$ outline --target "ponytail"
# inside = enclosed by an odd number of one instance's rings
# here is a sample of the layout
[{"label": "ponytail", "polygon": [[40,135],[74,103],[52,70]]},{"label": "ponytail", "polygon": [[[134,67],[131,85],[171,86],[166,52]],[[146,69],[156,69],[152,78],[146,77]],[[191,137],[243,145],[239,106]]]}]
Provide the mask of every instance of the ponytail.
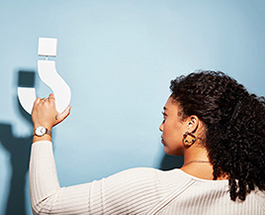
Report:
[{"label": "ponytail", "polygon": [[203,121],[206,127],[206,141],[203,143],[208,152],[209,159],[213,166],[213,175],[215,179],[225,175],[229,177],[230,197],[234,201],[238,198],[241,200],[245,200],[247,194],[257,187],[261,190],[265,190],[265,101],[264,97],[258,97],[254,94],[249,94],[245,88],[235,80],[221,72],[205,71],[200,71],[196,73],[192,73],[187,76],[182,76],[172,81],[170,88],[172,92],[172,97],[181,105],[183,112],[183,116],[197,115],[201,121]]}]

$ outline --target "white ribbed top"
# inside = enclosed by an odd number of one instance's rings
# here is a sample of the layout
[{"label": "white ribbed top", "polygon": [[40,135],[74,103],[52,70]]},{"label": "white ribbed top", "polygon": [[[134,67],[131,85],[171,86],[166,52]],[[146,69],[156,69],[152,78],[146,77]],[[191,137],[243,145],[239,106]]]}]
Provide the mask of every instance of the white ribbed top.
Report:
[{"label": "white ribbed top", "polygon": [[257,190],[248,195],[246,201],[242,202],[234,202],[230,200],[227,180],[213,181],[200,179],[187,174],[179,169],[168,171],[162,171],[150,168],[137,168],[124,171],[98,181],[62,188],[60,187],[57,176],[52,147],[52,143],[48,141],[41,141],[33,144],[31,153],[29,179],[32,209],[34,214],[58,214],[62,215],[79,214],[91,214],[95,215],[104,214],[114,215],[119,214],[147,214],[188,215],[193,214],[216,215],[220,214],[231,215],[265,215],[265,193]]}]

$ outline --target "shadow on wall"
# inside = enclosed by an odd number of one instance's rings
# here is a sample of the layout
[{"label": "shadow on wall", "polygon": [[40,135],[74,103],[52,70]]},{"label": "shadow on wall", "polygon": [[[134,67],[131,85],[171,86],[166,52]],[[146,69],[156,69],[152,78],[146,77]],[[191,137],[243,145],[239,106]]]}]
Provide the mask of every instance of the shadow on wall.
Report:
[{"label": "shadow on wall", "polygon": [[175,156],[164,154],[164,155],[160,163],[160,168],[158,169],[163,170],[169,170],[177,168],[179,168],[183,165],[184,161],[184,157],[182,156]]},{"label": "shadow on wall", "polygon": [[[32,140],[32,136],[22,137],[15,137],[12,131],[12,125],[10,124],[0,122],[0,144],[2,144],[4,148],[10,155],[11,177],[9,187],[9,192],[8,194],[5,215],[26,215],[26,196],[25,191],[26,181],[26,177],[29,167],[30,147]],[[18,71],[18,87],[34,87],[35,83],[35,71]],[[31,120],[31,116],[25,112],[21,106],[17,96],[16,100],[16,104],[20,113],[29,123],[33,130]]]},{"label": "shadow on wall", "polygon": [[[26,181],[26,176],[28,172],[29,168],[30,147],[32,140],[32,135],[25,137],[18,137],[14,136],[12,129],[12,125],[7,123],[0,123],[0,143],[9,154],[10,155],[11,177],[9,185],[9,190],[5,212],[4,215],[26,215],[26,195],[25,191]],[[183,157],[177,156],[172,156],[164,154],[160,164],[160,170],[168,170],[181,167],[183,163]],[[17,87],[35,87],[35,71],[18,71],[18,80]],[[19,112],[29,123],[30,129],[33,130],[33,127],[31,121],[31,116],[27,113],[24,110],[21,106],[17,97],[15,102]]]}]

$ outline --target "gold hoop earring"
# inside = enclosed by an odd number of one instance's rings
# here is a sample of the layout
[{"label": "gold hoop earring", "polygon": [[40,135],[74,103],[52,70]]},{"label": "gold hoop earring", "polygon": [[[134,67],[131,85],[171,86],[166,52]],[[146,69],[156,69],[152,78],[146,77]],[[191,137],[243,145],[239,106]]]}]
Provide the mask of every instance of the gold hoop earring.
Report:
[{"label": "gold hoop earring", "polygon": [[[187,145],[189,148],[192,144],[193,145],[196,140],[196,136],[193,134],[189,132],[185,132],[183,135],[183,140],[186,146]],[[192,139],[190,141],[186,139],[188,135],[192,137]]]}]

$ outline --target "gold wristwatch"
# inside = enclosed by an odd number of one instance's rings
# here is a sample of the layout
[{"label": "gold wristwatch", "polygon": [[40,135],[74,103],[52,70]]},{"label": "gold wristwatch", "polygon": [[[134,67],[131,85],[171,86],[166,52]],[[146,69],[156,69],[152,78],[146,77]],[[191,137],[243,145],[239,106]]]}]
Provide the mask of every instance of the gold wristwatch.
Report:
[{"label": "gold wristwatch", "polygon": [[35,130],[34,128],[33,135],[35,135],[39,137],[44,136],[46,134],[50,135],[51,136],[52,136],[52,132],[50,131],[46,128],[42,126],[37,127]]}]

